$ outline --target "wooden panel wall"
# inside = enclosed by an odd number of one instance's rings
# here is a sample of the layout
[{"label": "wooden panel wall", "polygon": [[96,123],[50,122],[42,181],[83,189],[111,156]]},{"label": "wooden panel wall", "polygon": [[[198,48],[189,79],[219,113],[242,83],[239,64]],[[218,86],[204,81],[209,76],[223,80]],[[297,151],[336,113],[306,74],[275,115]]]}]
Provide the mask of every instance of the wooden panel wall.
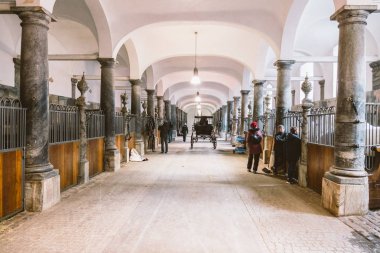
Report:
[{"label": "wooden panel wall", "polygon": [[90,177],[92,177],[104,171],[104,138],[98,138],[96,139],[92,139],[88,141],[87,152],[87,156],[89,163],[89,173]]},{"label": "wooden panel wall", "polygon": [[116,135],[116,145],[120,153],[121,157],[121,161],[126,161],[125,152],[124,141],[125,143],[125,135]]},{"label": "wooden panel wall", "polygon": [[0,153],[0,220],[5,217],[16,213],[23,210],[23,165],[22,150],[18,150],[9,152]]},{"label": "wooden panel wall", "polygon": [[322,179],[325,172],[329,171],[329,168],[333,165],[334,161],[334,148],[326,146],[308,143],[308,160],[307,162],[308,166],[307,177],[308,187],[317,192],[321,195],[322,189]]},{"label": "wooden panel wall", "polygon": [[369,208],[372,209],[376,209],[380,208],[380,152],[376,152],[375,161],[375,168],[378,168],[373,171],[373,172],[369,174]]},{"label": "wooden panel wall", "polygon": [[53,165],[55,169],[59,169],[60,177],[60,184],[61,192],[69,188],[78,184],[78,177],[80,161],[79,152],[80,145],[79,141],[75,141],[77,142],[73,142],[54,144],[49,145],[49,160]]}]

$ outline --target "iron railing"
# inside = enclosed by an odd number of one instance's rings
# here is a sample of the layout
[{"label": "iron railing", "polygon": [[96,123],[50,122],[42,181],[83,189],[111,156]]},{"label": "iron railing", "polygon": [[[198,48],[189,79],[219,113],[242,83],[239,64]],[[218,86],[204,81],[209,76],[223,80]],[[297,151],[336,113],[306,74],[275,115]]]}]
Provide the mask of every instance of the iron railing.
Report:
[{"label": "iron railing", "polygon": [[117,135],[124,134],[124,117],[122,113],[120,112],[116,112],[115,115],[115,134]]},{"label": "iron railing", "polygon": [[25,147],[26,139],[25,135],[26,123],[26,109],[22,107],[21,101],[17,99],[5,98],[0,98],[0,151],[5,151]]},{"label": "iron railing", "polygon": [[301,123],[302,119],[302,112],[300,111],[289,111],[285,113],[284,120],[284,124],[285,130],[286,132],[290,132],[291,127],[296,127],[300,130],[297,132],[300,132]]},{"label": "iron railing", "polygon": [[50,144],[57,143],[67,142],[79,140],[79,114],[77,106],[71,106],[55,104],[49,104],[49,111],[50,115],[49,120],[49,140]]},{"label": "iron railing", "polygon": [[365,145],[366,167],[367,171],[371,171],[375,170],[375,152],[372,147],[380,146],[380,103],[367,103],[366,106],[366,141]]},{"label": "iron railing", "polygon": [[100,110],[88,110],[86,111],[87,125],[87,139],[100,138],[105,136],[105,118],[103,112]]},{"label": "iron railing", "polygon": [[308,130],[309,134],[308,138],[310,143],[318,144],[323,145],[330,146],[334,146],[334,141],[335,119],[335,107],[326,107],[324,108],[320,108],[312,109],[308,117]]}]

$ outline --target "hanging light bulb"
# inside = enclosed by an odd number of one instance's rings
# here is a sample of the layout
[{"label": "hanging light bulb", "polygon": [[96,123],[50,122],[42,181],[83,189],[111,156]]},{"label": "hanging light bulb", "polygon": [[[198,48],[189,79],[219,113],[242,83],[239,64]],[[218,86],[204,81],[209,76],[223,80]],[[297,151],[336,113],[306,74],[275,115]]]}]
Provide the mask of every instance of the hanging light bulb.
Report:
[{"label": "hanging light bulb", "polygon": [[196,95],[195,101],[199,103],[200,101],[201,103],[201,99],[199,93],[200,92],[197,92],[197,97]]},{"label": "hanging light bulb", "polygon": [[198,72],[197,65],[197,32],[195,32],[195,66],[193,72],[193,76],[191,80],[191,84],[195,85],[199,85],[201,82]]}]

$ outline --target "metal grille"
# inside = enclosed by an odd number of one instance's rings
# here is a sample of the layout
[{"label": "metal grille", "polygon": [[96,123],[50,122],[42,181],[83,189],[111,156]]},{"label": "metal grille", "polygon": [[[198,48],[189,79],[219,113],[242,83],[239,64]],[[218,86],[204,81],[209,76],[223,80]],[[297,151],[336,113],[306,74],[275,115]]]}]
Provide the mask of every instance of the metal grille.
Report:
[{"label": "metal grille", "polygon": [[88,110],[87,112],[86,110],[87,126],[87,139],[104,137],[105,135],[105,119],[102,111],[100,110]]},{"label": "metal grille", "polygon": [[274,136],[275,132],[275,116],[276,118],[275,110],[272,110],[269,114],[268,116],[267,123],[266,122],[268,131],[266,134],[269,136]]},{"label": "metal grille", "polygon": [[54,104],[50,104],[49,108],[50,110],[50,115],[49,122],[50,120],[49,131],[49,138],[50,144],[57,143],[79,140],[79,114],[77,106],[70,106]]},{"label": "metal grille", "polygon": [[122,114],[123,113],[117,112],[115,114],[115,133],[116,135],[120,134],[124,134],[124,118]]},{"label": "metal grille", "polygon": [[26,113],[26,109],[22,108],[21,102],[17,99],[4,98],[0,98],[0,151],[10,150],[12,149],[21,148],[25,146]]},{"label": "metal grille", "polygon": [[317,144],[330,146],[334,146],[334,141],[335,119],[335,107],[327,107],[321,108],[312,109],[308,117],[309,137],[309,142]]},{"label": "metal grille", "polygon": [[302,112],[296,111],[289,111],[285,114],[284,119],[284,124],[285,130],[286,132],[290,132],[290,128],[293,127],[297,127],[299,130],[301,126],[302,114]]},{"label": "metal grille", "polygon": [[372,171],[377,168],[375,168],[375,152],[371,147],[380,146],[380,104],[370,103],[366,103],[366,135],[365,154],[366,162],[365,166],[368,171]]}]

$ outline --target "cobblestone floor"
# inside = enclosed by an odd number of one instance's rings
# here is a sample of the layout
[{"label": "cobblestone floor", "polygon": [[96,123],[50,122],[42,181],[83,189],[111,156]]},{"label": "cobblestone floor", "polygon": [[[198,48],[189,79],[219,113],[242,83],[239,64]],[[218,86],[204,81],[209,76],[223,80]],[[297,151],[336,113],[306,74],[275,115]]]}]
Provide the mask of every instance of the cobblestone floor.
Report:
[{"label": "cobblestone floor", "polygon": [[[246,172],[246,157],[242,155],[233,155],[229,144],[218,142],[218,150],[213,150],[210,143],[196,143],[194,150],[189,150],[189,143],[175,143],[170,145],[168,154],[148,154],[149,161],[129,164],[116,173],[104,173],[96,177],[88,185],[72,188],[63,194],[61,203],[40,214],[22,213],[11,219],[0,224],[0,253],[35,252],[41,253],[48,252],[136,252],[189,253],[206,252],[225,253],[248,252],[297,252],[376,252],[379,227],[377,212],[363,218],[350,217],[339,219],[332,216],[320,206],[320,195],[295,185],[290,185],[280,179]],[[362,231],[372,231],[366,234]]]}]

